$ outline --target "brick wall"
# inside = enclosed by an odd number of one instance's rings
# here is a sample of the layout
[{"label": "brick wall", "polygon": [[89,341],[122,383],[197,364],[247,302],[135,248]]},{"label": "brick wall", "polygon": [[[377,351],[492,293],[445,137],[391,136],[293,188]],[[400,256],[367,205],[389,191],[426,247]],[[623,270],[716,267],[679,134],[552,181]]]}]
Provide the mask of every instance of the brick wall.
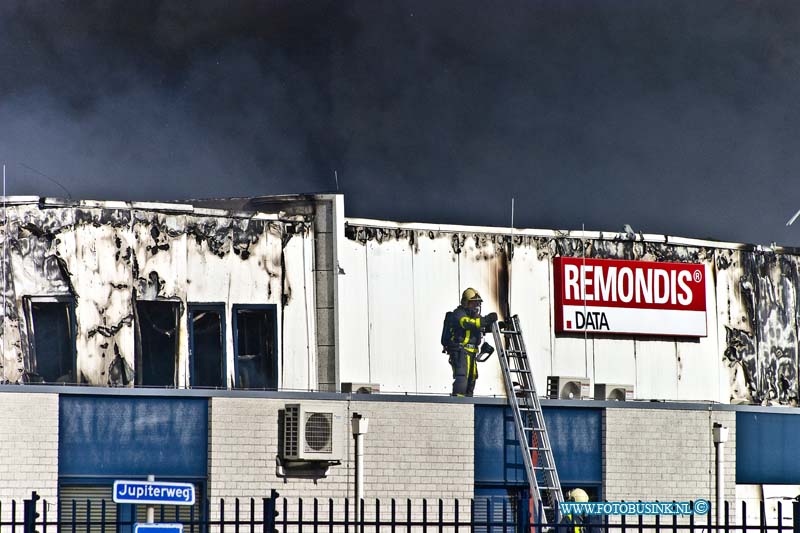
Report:
[{"label": "brick wall", "polygon": [[0,502],[7,503],[2,510],[3,520],[10,517],[10,500],[17,500],[21,511],[22,499],[30,497],[31,490],[35,490],[45,499],[55,503],[57,495],[58,469],[58,394],[24,393],[0,393],[0,418],[4,422],[0,434]]},{"label": "brick wall", "polygon": [[715,503],[716,486],[715,447],[712,434],[713,423],[717,422],[729,428],[729,439],[725,446],[725,486],[726,500],[735,501],[735,468],[736,448],[735,429],[736,421],[735,412],[700,410],[673,410],[649,408],[610,408],[605,411],[603,427],[604,466],[604,498],[611,501],[628,500],[686,501],[702,498]]},{"label": "brick wall", "polygon": [[472,405],[467,404],[365,401],[296,401],[305,405],[339,408],[344,415],[343,423],[337,429],[344,445],[341,465],[331,467],[327,477],[316,480],[295,477],[284,479],[276,475],[276,457],[278,453],[278,412],[287,404],[295,401],[240,398],[213,398],[210,405],[209,452],[209,493],[212,503],[212,513],[217,511],[220,497],[231,502],[238,496],[241,500],[243,512],[247,512],[249,496],[259,501],[273,488],[288,498],[302,497],[310,502],[312,498],[352,498],[355,472],[354,443],[349,422],[354,412],[369,418],[369,430],[365,438],[365,499],[369,501],[380,498],[388,505],[390,498],[413,498],[417,509],[419,499],[430,498],[433,505],[437,499],[471,498],[473,493],[474,461],[473,448],[474,418]]}]

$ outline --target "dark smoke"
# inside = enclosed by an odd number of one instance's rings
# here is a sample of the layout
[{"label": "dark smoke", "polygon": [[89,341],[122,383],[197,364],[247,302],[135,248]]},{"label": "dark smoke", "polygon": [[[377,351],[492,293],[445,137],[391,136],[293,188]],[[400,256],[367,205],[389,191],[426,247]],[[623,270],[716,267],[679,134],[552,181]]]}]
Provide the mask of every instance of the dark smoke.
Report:
[{"label": "dark smoke", "polygon": [[800,149],[796,128],[800,114],[800,3],[785,1],[702,1],[520,0],[493,4],[474,0],[385,2],[277,1],[207,2],[5,0],[0,6],[0,159],[9,167],[9,194],[63,195],[60,189],[35,171],[58,180],[79,198],[154,199],[233,196],[334,190],[337,169],[350,216],[489,225],[509,225],[511,196],[516,197],[516,226],[620,230],[626,222],[639,231],[762,243],[800,244],[800,227],[784,229],[784,223],[800,205]]}]

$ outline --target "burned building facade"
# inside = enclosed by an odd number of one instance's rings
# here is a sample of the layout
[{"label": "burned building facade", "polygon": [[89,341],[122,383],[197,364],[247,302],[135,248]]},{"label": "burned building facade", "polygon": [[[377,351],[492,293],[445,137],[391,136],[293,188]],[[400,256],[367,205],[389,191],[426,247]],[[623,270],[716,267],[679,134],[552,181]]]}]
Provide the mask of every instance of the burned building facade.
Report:
[{"label": "burned building facade", "polygon": [[[457,305],[462,290],[472,286],[482,294],[484,311],[519,315],[539,394],[546,395],[550,376],[630,386],[628,401],[548,399],[542,401],[563,486],[587,488],[593,497],[610,499],[713,499],[716,493],[714,427],[723,424],[732,433],[724,451],[724,498],[745,500],[759,494],[780,497],[800,489],[800,466],[789,457],[800,432],[798,404],[798,322],[800,318],[800,254],[797,250],[641,234],[453,226],[345,218],[342,195],[295,195],[168,204],[74,201],[40,198],[8,198],[0,224],[3,290],[0,371],[0,412],[15,431],[0,431],[0,499],[20,499],[35,489],[50,499],[83,501],[110,494],[112,479],[145,479],[147,475],[193,482],[207,499],[259,497],[280,485],[285,496],[353,497],[354,462],[350,419],[356,415],[371,418],[367,440],[365,493],[368,498],[523,497],[527,489],[497,357],[480,364],[475,398],[451,398],[452,371],[439,345],[443,315]],[[633,268],[691,265],[692,282],[703,299],[702,311],[692,311],[699,333],[688,335],[623,331],[569,330],[559,323],[559,267],[571,261],[581,273],[589,261],[625,261]],[[331,430],[343,444],[329,473],[323,478],[291,477],[281,461],[281,421],[287,405],[298,403],[340,415]]]},{"label": "burned building facade", "polygon": [[223,210],[189,205],[106,202],[68,202],[46,199],[12,199],[5,208],[4,241],[2,357],[0,361],[0,381],[7,383],[48,383],[124,387],[138,386],[276,389],[281,388],[318,389],[315,293],[314,212],[298,213]]}]

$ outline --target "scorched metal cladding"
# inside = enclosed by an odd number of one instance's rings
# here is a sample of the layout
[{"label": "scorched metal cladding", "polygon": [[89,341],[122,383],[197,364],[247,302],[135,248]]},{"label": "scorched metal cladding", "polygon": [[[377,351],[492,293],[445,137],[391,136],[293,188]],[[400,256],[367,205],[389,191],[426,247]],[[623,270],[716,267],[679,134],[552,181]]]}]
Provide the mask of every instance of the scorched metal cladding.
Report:
[{"label": "scorched metal cladding", "polygon": [[[118,386],[156,384],[164,386],[187,386],[190,382],[187,307],[194,302],[219,303],[230,320],[231,305],[274,305],[282,329],[285,316],[307,323],[307,298],[292,299],[292,283],[298,283],[304,292],[303,281],[311,276],[313,234],[306,218],[194,208],[183,204],[128,204],[120,202],[63,202],[55,200],[25,199],[8,205],[5,241],[8,260],[3,262],[5,278],[0,382],[55,382]],[[135,366],[144,342],[166,354],[157,366],[169,375],[153,377],[153,384],[141,381],[146,372]],[[279,329],[280,356],[297,357],[313,366],[315,358],[310,340],[296,335],[284,340]],[[222,356],[228,359],[226,376],[220,376],[220,387],[234,380],[233,339],[228,327]],[[311,388],[308,371],[285,380],[290,386]],[[298,331],[309,331],[306,327],[293,327]],[[296,247],[297,239],[307,244]]]},{"label": "scorched metal cladding", "polygon": [[725,314],[724,337],[724,357],[732,373],[732,399],[760,403],[798,404],[797,353],[798,301],[798,255],[761,250],[744,251],[720,250],[717,255],[718,289],[725,297],[721,312]]},{"label": "scorched metal cladding", "polygon": [[[408,224],[350,219],[344,227],[348,242],[340,247],[340,267],[348,274],[340,276],[340,306],[355,310],[341,315],[342,351],[350,357],[341,361],[342,381],[381,382],[381,371],[402,352],[407,358],[390,383],[394,390],[448,393],[452,379],[446,360],[437,353],[441,315],[457,303],[459,291],[474,285],[484,297],[484,311],[508,309],[521,317],[539,389],[545,390],[546,375],[587,376],[597,383],[632,383],[637,398],[785,404],[797,405],[798,256],[794,250],[765,248],[744,245],[640,234],[523,230]],[[702,331],[694,331],[699,337],[624,335],[607,337],[588,332],[556,334],[553,259],[568,263],[604,259],[692,265],[689,285],[696,284],[694,270],[700,270],[703,287],[693,285],[692,294],[704,299]],[[481,365],[476,394],[504,394],[496,361]],[[388,331],[393,321],[410,325],[397,348],[397,338]],[[387,308],[381,303],[400,294],[409,296]]]}]

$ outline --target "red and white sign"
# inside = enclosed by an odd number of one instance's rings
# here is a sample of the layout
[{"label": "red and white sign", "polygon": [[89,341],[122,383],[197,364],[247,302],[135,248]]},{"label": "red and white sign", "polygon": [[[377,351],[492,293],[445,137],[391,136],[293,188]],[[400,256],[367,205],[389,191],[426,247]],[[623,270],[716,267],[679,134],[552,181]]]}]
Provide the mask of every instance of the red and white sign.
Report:
[{"label": "red and white sign", "polygon": [[707,336],[705,266],[701,264],[613,260],[560,257],[554,259],[555,332],[577,332],[702,337]]}]

